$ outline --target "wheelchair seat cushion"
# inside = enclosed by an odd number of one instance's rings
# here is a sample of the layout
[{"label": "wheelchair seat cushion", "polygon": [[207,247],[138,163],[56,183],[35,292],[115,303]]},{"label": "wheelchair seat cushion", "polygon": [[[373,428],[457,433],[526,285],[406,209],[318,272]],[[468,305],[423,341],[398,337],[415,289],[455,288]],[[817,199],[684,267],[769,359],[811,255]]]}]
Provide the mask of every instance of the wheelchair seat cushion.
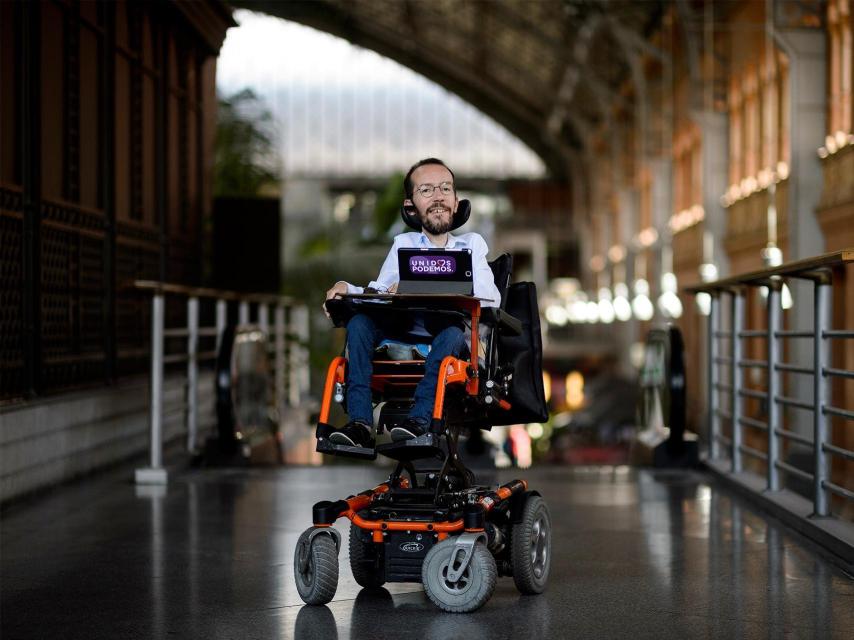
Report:
[{"label": "wheelchair seat cushion", "polygon": [[[375,360],[402,361],[426,360],[431,349],[431,345],[424,343],[410,343],[388,339],[384,339],[375,350]],[[487,340],[479,340],[480,349],[478,361],[481,366],[485,365],[485,359]],[[470,350],[470,336],[467,336],[466,340]],[[488,336],[489,329],[484,326],[484,330]]]},{"label": "wheelchair seat cushion", "polygon": [[430,350],[430,345],[423,343],[412,344],[399,341],[386,339],[379,344],[375,351],[377,359],[401,361],[420,360],[426,360]]}]

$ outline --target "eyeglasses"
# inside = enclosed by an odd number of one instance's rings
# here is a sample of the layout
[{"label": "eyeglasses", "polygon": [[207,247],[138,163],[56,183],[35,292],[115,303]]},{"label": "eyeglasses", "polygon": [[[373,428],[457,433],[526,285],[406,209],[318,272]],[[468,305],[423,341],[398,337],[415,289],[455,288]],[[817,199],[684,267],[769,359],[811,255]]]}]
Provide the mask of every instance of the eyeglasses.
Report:
[{"label": "eyeglasses", "polygon": [[439,189],[442,195],[451,195],[454,191],[454,186],[452,182],[446,182],[448,181],[440,183],[439,185],[424,184],[417,187],[415,191],[424,198],[428,198],[432,196],[435,190]]}]

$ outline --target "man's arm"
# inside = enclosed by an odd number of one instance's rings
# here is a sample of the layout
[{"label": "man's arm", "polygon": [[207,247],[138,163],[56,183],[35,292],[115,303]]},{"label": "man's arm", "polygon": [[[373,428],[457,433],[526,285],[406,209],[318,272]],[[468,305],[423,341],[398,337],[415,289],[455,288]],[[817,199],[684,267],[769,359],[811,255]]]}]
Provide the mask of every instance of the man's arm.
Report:
[{"label": "man's arm", "polygon": [[[398,238],[396,238],[383,264],[379,274],[376,280],[369,283],[368,288],[385,293],[396,293],[399,279],[397,257],[397,252]],[[345,281],[337,281],[326,293],[326,300],[340,296],[351,294],[360,294],[364,292],[365,288],[357,286]],[[325,314],[330,317],[324,302],[323,309]]]},{"label": "man's arm", "polygon": [[398,258],[397,252],[399,244],[399,240],[400,236],[397,236],[384,261],[376,280],[370,282],[368,287],[383,293],[395,293],[399,281]]}]

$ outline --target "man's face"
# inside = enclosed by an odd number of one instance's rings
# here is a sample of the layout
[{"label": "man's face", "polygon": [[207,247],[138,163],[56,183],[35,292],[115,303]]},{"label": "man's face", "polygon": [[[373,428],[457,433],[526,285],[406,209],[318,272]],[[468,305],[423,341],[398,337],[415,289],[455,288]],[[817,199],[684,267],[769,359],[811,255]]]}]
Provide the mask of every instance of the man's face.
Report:
[{"label": "man's face", "polygon": [[[453,185],[453,178],[449,170],[441,165],[425,165],[416,169],[411,177],[414,188],[412,203],[416,209],[423,228],[428,232],[434,235],[440,235],[450,230],[453,217],[459,202],[454,188],[450,194],[444,194],[439,185],[448,184]],[[426,197],[420,193],[418,189],[426,185],[434,187],[432,194]]]}]

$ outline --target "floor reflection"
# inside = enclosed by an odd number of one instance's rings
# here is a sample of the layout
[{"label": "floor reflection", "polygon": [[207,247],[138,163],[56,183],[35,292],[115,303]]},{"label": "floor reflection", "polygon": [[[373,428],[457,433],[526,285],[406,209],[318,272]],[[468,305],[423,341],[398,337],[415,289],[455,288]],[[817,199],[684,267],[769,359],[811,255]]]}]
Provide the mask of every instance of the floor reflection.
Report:
[{"label": "floor reflection", "polygon": [[[647,637],[653,638],[790,636],[848,638],[854,625],[854,581],[800,539],[698,473],[640,471],[627,468],[534,468],[523,474],[545,498],[552,512],[554,541],[552,579],[544,595],[521,597],[510,578],[501,578],[493,596],[483,609],[471,615],[444,614],[429,602],[418,584],[391,584],[377,591],[360,590],[350,575],[346,547],[341,551],[339,589],[327,607],[303,607],[293,583],[293,550],[300,532],[310,524],[311,504],[322,499],[336,499],[375,485],[388,471],[367,465],[311,468],[205,470],[175,474],[167,488],[133,488],[122,481],[106,485],[92,481],[7,510],[0,522],[4,553],[0,557],[0,637],[218,638],[223,637],[304,638],[492,638]],[[489,480],[500,484],[521,473],[501,470]],[[345,541],[349,523],[339,522]]]}]

